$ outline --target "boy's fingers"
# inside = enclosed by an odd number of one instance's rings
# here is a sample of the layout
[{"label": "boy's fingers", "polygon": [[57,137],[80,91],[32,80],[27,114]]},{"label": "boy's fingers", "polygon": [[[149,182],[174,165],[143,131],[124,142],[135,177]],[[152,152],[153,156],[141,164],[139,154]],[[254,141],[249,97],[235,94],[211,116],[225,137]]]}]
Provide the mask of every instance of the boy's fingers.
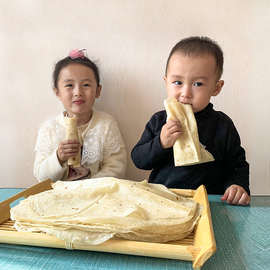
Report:
[{"label": "boy's fingers", "polygon": [[179,121],[169,120],[166,124],[168,129],[169,129],[175,126],[181,127],[181,125]]},{"label": "boy's fingers", "polygon": [[181,134],[181,132],[173,132],[175,133],[171,134],[171,136],[174,141],[175,142],[178,137],[179,139],[179,137]]},{"label": "boy's fingers", "polygon": [[227,188],[224,194],[221,198],[221,200],[227,200],[229,192],[229,191]]},{"label": "boy's fingers", "polygon": [[174,126],[169,129],[170,134],[173,134],[177,132],[180,133],[181,131],[180,127],[176,126]]},{"label": "boy's fingers", "polygon": [[228,203],[232,203],[232,202],[234,199],[235,195],[237,191],[237,189],[233,187],[229,189],[229,196],[228,194],[227,201]]},{"label": "boy's fingers", "polygon": [[238,189],[232,202],[232,204],[238,204],[243,194],[243,192],[239,189]]},{"label": "boy's fingers", "polygon": [[242,196],[239,201],[239,204],[244,205],[248,205],[250,202],[250,198],[248,194],[247,193],[243,193]]},{"label": "boy's fingers", "polygon": [[221,200],[225,201],[230,204],[246,205],[250,203],[250,198],[248,194],[246,192],[241,186],[233,185],[226,189],[226,190],[224,194],[221,198]]}]

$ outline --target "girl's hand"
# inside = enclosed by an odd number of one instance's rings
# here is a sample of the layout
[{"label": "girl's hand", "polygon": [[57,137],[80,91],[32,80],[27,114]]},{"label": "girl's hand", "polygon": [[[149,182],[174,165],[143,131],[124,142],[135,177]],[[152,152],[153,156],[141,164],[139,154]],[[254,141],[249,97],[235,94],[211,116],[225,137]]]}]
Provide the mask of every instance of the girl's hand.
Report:
[{"label": "girl's hand", "polygon": [[73,168],[69,167],[69,171],[67,181],[72,181],[82,179],[86,177],[89,178],[91,177],[91,173],[90,169],[86,168],[82,166],[80,167]]},{"label": "girl's hand", "polygon": [[225,201],[230,204],[241,205],[248,205],[250,202],[250,197],[247,193],[243,187],[234,184],[234,185],[229,186],[226,190],[224,194],[221,198],[221,200]]},{"label": "girl's hand", "polygon": [[75,157],[78,153],[80,149],[81,145],[80,144],[77,140],[67,140],[60,142],[60,143],[57,150],[57,156],[59,161],[61,165],[70,158],[73,157]]},{"label": "girl's hand", "polygon": [[182,131],[181,125],[179,121],[172,120],[168,120],[166,124],[163,125],[160,135],[160,141],[163,148],[169,148],[173,146],[177,138],[181,135]]}]

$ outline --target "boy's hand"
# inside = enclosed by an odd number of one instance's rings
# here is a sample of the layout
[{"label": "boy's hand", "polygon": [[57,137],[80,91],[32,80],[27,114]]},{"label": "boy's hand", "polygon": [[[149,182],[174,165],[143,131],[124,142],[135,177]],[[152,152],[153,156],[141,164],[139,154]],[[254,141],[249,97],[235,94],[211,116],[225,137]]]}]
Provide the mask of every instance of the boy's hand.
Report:
[{"label": "boy's hand", "polygon": [[221,200],[225,201],[230,204],[241,205],[248,205],[250,202],[250,197],[247,193],[244,188],[238,185],[233,184],[227,188],[224,194],[221,198]]},{"label": "boy's hand", "polygon": [[180,135],[182,132],[182,130],[181,125],[179,121],[172,120],[168,120],[166,124],[163,125],[160,135],[160,139],[162,147],[165,149],[165,148],[169,148],[173,146],[176,140]]},{"label": "boy's hand", "polygon": [[57,150],[57,156],[59,161],[61,165],[71,157],[75,157],[77,154],[81,146],[79,142],[75,140],[67,140],[60,142],[60,143]]}]

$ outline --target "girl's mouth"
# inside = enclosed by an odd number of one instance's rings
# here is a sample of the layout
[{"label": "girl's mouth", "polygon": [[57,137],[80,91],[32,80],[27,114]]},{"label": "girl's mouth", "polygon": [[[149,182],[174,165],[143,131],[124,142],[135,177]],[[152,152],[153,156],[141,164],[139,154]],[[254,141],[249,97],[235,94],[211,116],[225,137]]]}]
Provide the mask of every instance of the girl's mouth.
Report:
[{"label": "girl's mouth", "polygon": [[82,100],[76,100],[78,101],[73,101],[74,104],[80,105],[84,103],[84,101]]}]

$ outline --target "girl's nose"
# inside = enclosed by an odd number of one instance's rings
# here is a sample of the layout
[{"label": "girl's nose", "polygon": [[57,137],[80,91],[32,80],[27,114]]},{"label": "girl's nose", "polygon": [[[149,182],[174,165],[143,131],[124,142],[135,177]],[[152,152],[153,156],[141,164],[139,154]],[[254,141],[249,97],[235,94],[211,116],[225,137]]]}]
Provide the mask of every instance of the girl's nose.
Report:
[{"label": "girl's nose", "polygon": [[80,86],[75,86],[73,92],[75,96],[80,96],[81,94],[81,90]]}]

